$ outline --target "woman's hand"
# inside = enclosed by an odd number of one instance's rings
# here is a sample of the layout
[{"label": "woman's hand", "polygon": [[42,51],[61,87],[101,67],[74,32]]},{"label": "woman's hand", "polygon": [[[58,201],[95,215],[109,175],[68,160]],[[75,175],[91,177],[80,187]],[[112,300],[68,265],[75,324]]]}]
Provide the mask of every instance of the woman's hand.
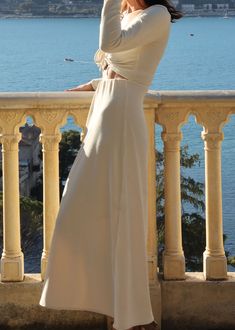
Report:
[{"label": "woman's hand", "polygon": [[129,5],[128,7],[128,3],[127,0],[122,0],[121,5],[121,12],[122,12],[128,9]]},{"label": "woman's hand", "polygon": [[94,91],[94,90],[91,83],[89,81],[88,83],[82,84],[70,89],[64,90],[67,91]]}]

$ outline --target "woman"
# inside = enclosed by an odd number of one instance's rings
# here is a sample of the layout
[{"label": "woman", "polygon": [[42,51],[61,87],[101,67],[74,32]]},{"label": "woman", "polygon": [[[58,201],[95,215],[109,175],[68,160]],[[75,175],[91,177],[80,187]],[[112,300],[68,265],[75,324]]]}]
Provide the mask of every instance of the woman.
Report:
[{"label": "woman", "polygon": [[166,0],[129,0],[121,4],[121,0],[104,0],[101,14],[99,48],[95,55],[95,61],[102,71],[102,77],[71,89],[68,91],[80,91],[95,90],[86,123],[85,137],[68,176],[64,189],[52,239],[42,294],[39,304],[48,308],[83,310],[92,311],[110,316],[114,319],[113,328],[118,330],[137,329],[153,329],[157,327],[152,311],[149,291],[147,257],[148,200],[147,191],[147,161],[148,135],[143,108],[144,97],[153,78],[157,67],[163,55],[170,32],[170,22],[183,16]]}]

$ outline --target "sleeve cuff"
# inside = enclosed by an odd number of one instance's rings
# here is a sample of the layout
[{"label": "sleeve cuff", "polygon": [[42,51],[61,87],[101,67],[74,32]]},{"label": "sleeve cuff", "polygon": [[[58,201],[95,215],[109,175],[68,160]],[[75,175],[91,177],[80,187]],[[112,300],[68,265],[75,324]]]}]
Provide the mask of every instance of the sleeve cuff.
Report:
[{"label": "sleeve cuff", "polygon": [[92,79],[90,82],[94,90],[96,90],[99,83],[102,79],[103,78],[95,78],[97,79]]}]

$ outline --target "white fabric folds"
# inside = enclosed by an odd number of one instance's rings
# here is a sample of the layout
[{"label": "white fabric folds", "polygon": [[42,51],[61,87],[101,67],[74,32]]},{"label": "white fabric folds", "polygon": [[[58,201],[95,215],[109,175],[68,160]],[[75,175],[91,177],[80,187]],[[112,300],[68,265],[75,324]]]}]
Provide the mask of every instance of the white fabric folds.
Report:
[{"label": "white fabric folds", "polygon": [[71,309],[93,311],[114,317],[114,327],[119,330],[125,330],[135,325],[153,322],[148,279],[147,246],[148,212],[147,173],[148,133],[143,108],[143,101],[146,89],[136,83],[123,79],[102,79],[98,85],[91,106],[87,123],[87,133],[69,174],[64,190],[51,244],[47,269],[42,293],[40,301],[41,306],[58,309]]}]

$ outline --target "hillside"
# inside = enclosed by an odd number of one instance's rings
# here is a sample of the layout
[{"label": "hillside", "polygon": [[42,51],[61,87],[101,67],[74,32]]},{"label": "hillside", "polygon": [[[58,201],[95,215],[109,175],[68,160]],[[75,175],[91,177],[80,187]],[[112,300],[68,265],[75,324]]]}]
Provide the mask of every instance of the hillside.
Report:
[{"label": "hillside", "polygon": [[52,1],[44,0],[0,0],[0,16],[79,16],[99,16],[102,8],[103,0],[50,0]]},{"label": "hillside", "polygon": [[[52,17],[75,17],[100,16],[103,0],[0,0],[0,17]],[[216,10],[217,4],[227,4],[229,8],[234,10],[235,6],[235,0],[171,0],[175,4],[178,9],[181,9],[181,6],[187,4],[194,4],[196,9],[203,8],[204,5],[210,3],[213,10],[209,13],[204,7],[203,11],[207,14],[215,14],[214,9]]]}]

